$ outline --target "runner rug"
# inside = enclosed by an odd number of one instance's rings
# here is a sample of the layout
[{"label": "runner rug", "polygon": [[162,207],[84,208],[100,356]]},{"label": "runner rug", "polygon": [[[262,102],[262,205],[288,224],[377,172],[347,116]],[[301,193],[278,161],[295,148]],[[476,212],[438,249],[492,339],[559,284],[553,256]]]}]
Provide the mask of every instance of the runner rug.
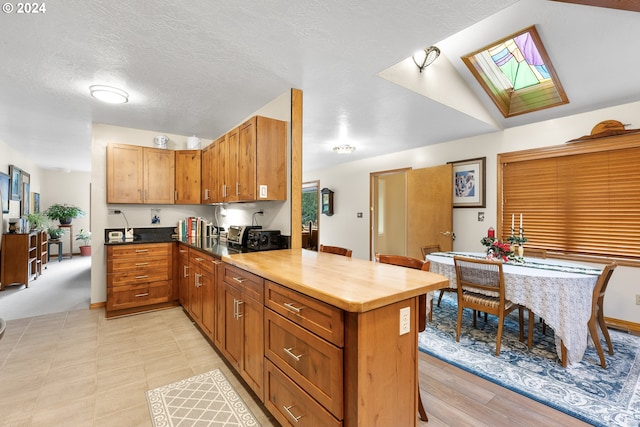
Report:
[{"label": "runner rug", "polygon": [[220,370],[216,370],[182,380],[175,383],[149,390],[146,394],[152,421],[155,427],[174,426],[193,426],[230,427],[261,426]]},{"label": "runner rug", "polygon": [[517,310],[510,314],[505,321],[500,356],[495,357],[495,343],[497,328],[497,318],[489,315],[487,323],[479,317],[476,330],[472,326],[472,310],[465,310],[462,326],[460,342],[454,341],[457,319],[457,299],[454,294],[446,293],[439,308],[434,304],[433,322],[427,324],[426,330],[419,334],[419,349],[424,352],[481,377],[596,426],[611,426],[636,427],[640,426],[640,337],[609,329],[614,348],[614,356],[609,356],[603,339],[607,368],[601,369],[597,352],[591,341],[581,362],[566,368],[562,367],[556,354],[553,329],[546,327],[546,335],[542,335],[542,324],[536,321],[533,345],[531,349],[519,341]]}]

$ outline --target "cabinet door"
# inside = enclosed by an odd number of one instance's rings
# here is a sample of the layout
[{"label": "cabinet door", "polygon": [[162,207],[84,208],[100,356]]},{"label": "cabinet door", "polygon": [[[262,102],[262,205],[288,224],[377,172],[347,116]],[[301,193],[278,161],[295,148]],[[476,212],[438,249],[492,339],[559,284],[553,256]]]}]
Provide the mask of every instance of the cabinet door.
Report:
[{"label": "cabinet door", "polygon": [[286,200],[287,180],[286,160],[287,122],[259,116],[256,119],[256,142],[255,153],[256,159],[255,166],[256,170],[255,175],[255,192],[256,200]]},{"label": "cabinet door", "polygon": [[205,271],[201,280],[202,286],[201,285],[202,308],[202,328],[210,339],[214,340],[215,312],[215,294],[218,265],[221,261],[213,260],[206,260],[213,263],[213,274]]},{"label": "cabinet door", "polygon": [[223,194],[223,201],[231,202],[238,200],[238,155],[239,127],[226,134],[225,146],[221,154],[224,160],[222,173],[224,177]]},{"label": "cabinet door", "polygon": [[107,147],[107,203],[143,203],[143,198],[142,192],[143,186],[143,147],[120,144],[109,144]]},{"label": "cabinet door", "polygon": [[202,271],[199,265],[189,262],[189,269],[190,273],[189,282],[189,313],[195,322],[201,325],[202,321],[202,288],[203,278]]},{"label": "cabinet door", "polygon": [[264,319],[263,321],[264,308],[263,304],[256,301],[243,295],[242,304],[240,308],[240,315],[242,316],[244,337],[243,342],[243,354],[241,375],[259,397],[263,400],[263,377],[264,347]]},{"label": "cabinet door", "polygon": [[175,152],[175,180],[176,204],[200,204],[201,182],[201,150],[179,150]]},{"label": "cabinet door", "polygon": [[175,196],[174,192],[175,186],[175,156],[174,151],[144,147],[144,203],[151,204],[173,204]]},{"label": "cabinet door", "polygon": [[236,162],[237,168],[237,201],[256,201],[256,116],[241,125],[239,129],[239,134],[237,146]]},{"label": "cabinet door", "polygon": [[213,142],[203,149],[201,153],[201,203],[206,204],[213,203],[213,189],[214,181],[213,176],[217,174],[217,169],[214,164],[215,152],[215,142]]},{"label": "cabinet door", "polygon": [[178,264],[178,282],[179,302],[188,312],[189,308],[189,276],[188,253],[188,249],[180,243],[179,251]]},{"label": "cabinet door", "polygon": [[230,363],[239,371],[241,367],[243,337],[242,330],[242,319],[239,315],[241,300],[241,296],[240,291],[236,288],[224,283],[224,302],[225,306],[224,333],[224,341],[222,349]]}]

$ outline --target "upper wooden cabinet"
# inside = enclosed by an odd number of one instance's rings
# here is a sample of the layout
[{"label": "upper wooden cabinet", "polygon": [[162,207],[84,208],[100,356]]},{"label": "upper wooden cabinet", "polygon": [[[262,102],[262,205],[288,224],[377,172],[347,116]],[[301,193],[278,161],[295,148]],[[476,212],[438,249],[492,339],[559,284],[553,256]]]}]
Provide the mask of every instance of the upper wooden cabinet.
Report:
[{"label": "upper wooden cabinet", "polygon": [[173,151],[146,147],[122,144],[109,144],[107,148],[107,203],[131,203],[174,204],[174,191],[175,155]]},{"label": "upper wooden cabinet", "polygon": [[179,150],[175,152],[175,204],[201,204],[201,150]]},{"label": "upper wooden cabinet", "polygon": [[202,178],[201,189],[201,202],[205,204],[213,203],[220,200],[220,189],[218,175],[218,161],[219,157],[218,154],[219,146],[223,143],[226,135],[213,142],[202,150],[202,170],[201,174]]}]

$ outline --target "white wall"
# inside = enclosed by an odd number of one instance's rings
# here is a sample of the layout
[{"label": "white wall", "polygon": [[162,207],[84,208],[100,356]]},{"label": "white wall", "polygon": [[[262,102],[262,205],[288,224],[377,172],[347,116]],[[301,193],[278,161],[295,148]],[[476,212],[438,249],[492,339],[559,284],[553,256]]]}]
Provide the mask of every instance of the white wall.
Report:
[{"label": "white wall", "polygon": [[[640,124],[633,120],[640,116],[640,101],[614,107],[515,128],[476,137],[468,138],[344,164],[323,170],[303,171],[303,181],[319,180],[321,188],[328,187],[334,191],[334,217],[323,216],[319,239],[320,243],[350,247],[353,251],[353,257],[369,259],[369,218],[367,214],[369,207],[369,173],[406,167],[421,168],[444,164],[448,162],[486,156],[486,209],[454,209],[453,219],[455,235],[454,251],[484,251],[480,241],[490,226],[497,227],[497,154],[501,153],[561,144],[580,136],[588,135],[597,122],[611,119],[632,124],[629,128],[640,128]],[[605,302],[605,316],[640,324],[640,306],[635,305],[635,295],[640,293],[640,272],[636,268],[618,267],[611,279]],[[485,212],[484,222],[478,222],[478,212]],[[357,218],[357,212],[364,212],[363,218]]]},{"label": "white wall", "polygon": [[[125,221],[122,215],[108,215],[108,209],[118,209],[125,213],[130,227],[175,227],[178,221],[189,216],[197,216],[206,218],[215,223],[223,226],[251,224],[253,213],[259,210],[264,210],[264,216],[256,216],[257,223],[265,228],[281,230],[283,234],[290,234],[291,224],[290,201],[282,202],[264,202],[227,204],[223,206],[203,205],[162,205],[106,204],[106,148],[108,143],[117,143],[153,147],[154,137],[160,134],[169,137],[168,149],[186,149],[187,136],[170,134],[159,131],[126,128],[104,124],[94,123],[92,127],[92,166],[91,179],[92,185],[91,196],[92,232],[91,304],[106,301],[106,252],[104,248],[104,229],[109,228],[125,228]],[[290,124],[290,92],[288,91],[257,111],[249,115],[238,124],[255,115],[260,115],[286,121]],[[151,209],[161,209],[161,224],[151,225]],[[201,140],[201,149],[210,144],[212,140]],[[290,181],[287,193],[290,194]],[[287,176],[291,169],[289,164]]]}]

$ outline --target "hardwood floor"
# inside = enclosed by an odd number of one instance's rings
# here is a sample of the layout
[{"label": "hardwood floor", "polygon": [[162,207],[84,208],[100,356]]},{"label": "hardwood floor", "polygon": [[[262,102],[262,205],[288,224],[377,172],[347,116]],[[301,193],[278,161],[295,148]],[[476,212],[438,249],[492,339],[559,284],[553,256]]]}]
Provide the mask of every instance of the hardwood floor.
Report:
[{"label": "hardwood floor", "polygon": [[586,426],[590,425],[568,415],[455,367],[419,351],[419,376],[422,399],[429,418],[429,422],[418,422],[419,426],[437,427],[444,426],[493,426],[538,426],[553,427]]}]

